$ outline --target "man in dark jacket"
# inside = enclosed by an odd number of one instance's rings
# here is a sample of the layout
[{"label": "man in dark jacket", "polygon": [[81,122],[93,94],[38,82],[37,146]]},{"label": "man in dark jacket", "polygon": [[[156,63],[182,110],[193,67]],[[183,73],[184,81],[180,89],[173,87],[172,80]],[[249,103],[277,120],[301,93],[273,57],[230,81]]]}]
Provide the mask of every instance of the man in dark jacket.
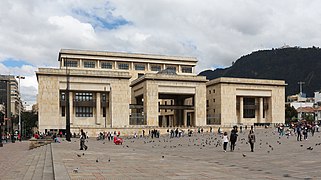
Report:
[{"label": "man in dark jacket", "polygon": [[237,132],[237,128],[235,125],[231,131],[230,140],[231,143],[230,148],[231,151],[234,151],[235,147],[235,144],[237,140],[238,135]]}]

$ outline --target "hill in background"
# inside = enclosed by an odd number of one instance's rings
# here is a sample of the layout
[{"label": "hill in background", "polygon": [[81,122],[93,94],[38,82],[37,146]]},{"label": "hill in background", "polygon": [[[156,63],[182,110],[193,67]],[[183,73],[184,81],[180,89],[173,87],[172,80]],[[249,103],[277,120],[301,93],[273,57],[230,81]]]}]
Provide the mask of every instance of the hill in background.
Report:
[{"label": "hill in background", "polygon": [[303,93],[306,93],[308,97],[313,97],[315,91],[321,90],[321,49],[317,47],[307,48],[289,47],[291,48],[286,48],[267,50],[260,50],[241,57],[230,67],[224,69],[208,70],[204,71],[199,74],[205,76],[210,80],[220,77],[238,77],[245,78],[270,79],[285,80],[288,85],[286,87],[286,95],[290,95],[299,93],[299,87],[298,82],[301,81],[306,82],[303,86]]}]

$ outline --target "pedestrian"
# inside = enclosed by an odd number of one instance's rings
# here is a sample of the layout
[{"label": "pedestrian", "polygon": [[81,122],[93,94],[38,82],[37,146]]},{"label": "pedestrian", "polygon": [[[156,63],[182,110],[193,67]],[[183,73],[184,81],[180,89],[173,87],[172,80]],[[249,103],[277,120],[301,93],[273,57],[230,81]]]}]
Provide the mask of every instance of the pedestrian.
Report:
[{"label": "pedestrian", "polygon": [[251,152],[254,152],[254,146],[255,140],[255,136],[253,128],[252,127],[254,126],[252,126],[248,136],[248,140],[251,148]]},{"label": "pedestrian", "polygon": [[308,136],[308,130],[306,125],[303,129],[303,133],[302,131],[304,138],[304,140],[307,140]]},{"label": "pedestrian", "polygon": [[88,148],[89,147],[85,145],[86,133],[84,133],[83,129],[81,129],[80,140],[80,150],[85,150],[83,149],[87,150]]},{"label": "pedestrian", "polygon": [[230,151],[234,151],[235,147],[235,144],[237,140],[238,135],[237,132],[236,126],[235,125],[231,131],[230,140],[231,144],[230,147]]},{"label": "pedestrian", "polygon": [[297,124],[296,130],[297,134],[297,141],[302,141],[302,136],[301,131],[302,129],[300,124]]},{"label": "pedestrian", "polygon": [[223,137],[223,146],[224,152],[226,152],[228,141],[229,143],[228,134],[227,132],[224,132]]},{"label": "pedestrian", "polygon": [[144,138],[145,134],[145,130],[142,130],[143,136]]}]

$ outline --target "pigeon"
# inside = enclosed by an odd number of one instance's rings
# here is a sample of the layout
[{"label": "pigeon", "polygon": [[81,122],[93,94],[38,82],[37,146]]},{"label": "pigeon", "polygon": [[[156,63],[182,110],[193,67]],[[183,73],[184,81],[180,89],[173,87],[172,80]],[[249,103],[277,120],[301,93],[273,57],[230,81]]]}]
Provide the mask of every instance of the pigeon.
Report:
[{"label": "pigeon", "polygon": [[301,147],[303,147],[302,143],[300,146]]},{"label": "pigeon", "polygon": [[76,168],[74,170],[73,168],[73,173],[78,173],[78,170],[80,169]]},{"label": "pigeon", "polygon": [[246,154],[242,154],[243,157],[246,157]]},{"label": "pigeon", "polygon": [[81,154],[84,156],[85,154],[86,153]]},{"label": "pigeon", "polygon": [[308,147],[307,150],[313,150],[313,148],[312,147]]},{"label": "pigeon", "polygon": [[110,162],[110,158],[109,157],[108,162]]},{"label": "pigeon", "polygon": [[105,144],[105,142],[102,143]]},{"label": "pigeon", "polygon": [[81,157],[81,155],[77,154],[78,157]]},{"label": "pigeon", "polygon": [[97,158],[96,160],[97,164],[99,161]]},{"label": "pigeon", "polygon": [[161,157],[164,158],[164,155]]}]

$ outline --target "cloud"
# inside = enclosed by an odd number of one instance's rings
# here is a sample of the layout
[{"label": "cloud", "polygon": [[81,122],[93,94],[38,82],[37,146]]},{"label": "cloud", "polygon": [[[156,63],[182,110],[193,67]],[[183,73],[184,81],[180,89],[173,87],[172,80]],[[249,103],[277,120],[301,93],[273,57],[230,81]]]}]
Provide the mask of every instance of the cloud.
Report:
[{"label": "cloud", "polygon": [[[39,67],[58,67],[57,55],[60,49],[65,48],[130,52],[134,52],[197,57],[199,61],[197,71],[210,68],[229,66],[236,59],[255,50],[279,47],[285,43],[294,46],[321,46],[321,23],[319,22],[321,2],[316,0],[305,1],[295,0],[277,0],[265,1],[233,0],[229,1],[209,0],[198,1],[194,0],[138,0],[134,1],[122,0],[99,0],[95,1],[79,0],[40,1],[36,0],[25,1],[21,0],[14,1],[8,0],[2,0],[0,8],[0,55],[0,69],[2,73],[23,73],[31,79],[28,83],[37,89],[36,79],[34,72]],[[3,62],[8,59],[22,60],[24,65],[10,66]],[[34,89],[30,89],[30,95],[35,93]]]}]

